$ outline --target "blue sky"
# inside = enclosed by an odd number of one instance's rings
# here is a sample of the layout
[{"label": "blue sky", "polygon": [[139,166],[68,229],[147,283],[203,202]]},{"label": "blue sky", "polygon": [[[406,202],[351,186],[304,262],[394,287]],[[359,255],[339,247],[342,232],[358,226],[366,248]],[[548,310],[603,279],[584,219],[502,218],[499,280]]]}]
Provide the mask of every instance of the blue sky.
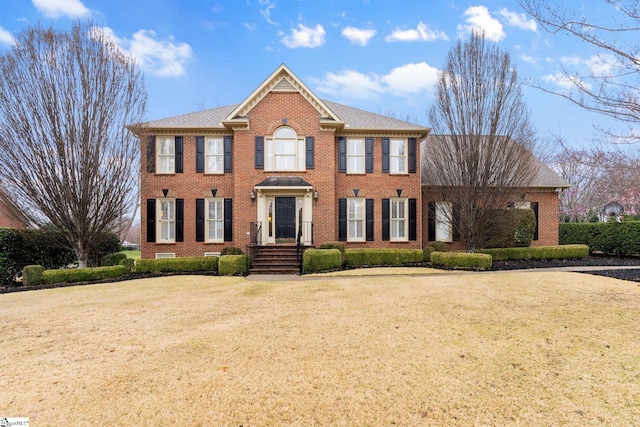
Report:
[{"label": "blue sky", "polygon": [[[547,33],[525,14],[515,0],[441,1],[409,0],[210,0],[204,1],[188,0],[1,0],[3,12],[0,18],[0,52],[9,49],[16,34],[34,22],[66,28],[76,19],[91,19],[111,33],[121,47],[135,56],[144,73],[149,94],[148,119],[157,119],[241,102],[283,62],[320,97],[377,113],[391,114],[429,127],[427,111],[431,104],[437,71],[443,66],[446,53],[459,37],[467,37],[471,29],[481,29],[502,48],[510,52],[521,79],[546,84],[550,89],[563,90],[565,84],[558,74],[561,68],[601,69],[610,66],[589,46],[567,37]],[[550,132],[561,135],[573,145],[585,145],[595,133],[593,123],[604,127],[615,126],[613,120],[586,112],[560,98],[526,86],[524,92],[536,126],[543,139]],[[612,12],[601,11],[594,1],[565,0],[564,6],[594,16]]]}]

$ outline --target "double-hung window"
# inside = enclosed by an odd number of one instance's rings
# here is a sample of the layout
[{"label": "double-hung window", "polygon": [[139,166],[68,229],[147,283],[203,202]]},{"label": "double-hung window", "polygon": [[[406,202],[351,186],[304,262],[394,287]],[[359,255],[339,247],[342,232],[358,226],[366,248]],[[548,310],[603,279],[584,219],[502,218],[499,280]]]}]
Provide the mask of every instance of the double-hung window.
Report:
[{"label": "double-hung window", "polygon": [[265,157],[265,169],[273,171],[301,171],[305,170],[305,139],[298,137],[294,129],[287,126],[282,126],[276,130],[272,136],[266,138]]},{"label": "double-hung window", "polygon": [[157,199],[156,202],[157,221],[156,225],[158,238],[157,242],[164,243],[172,243],[176,241],[176,237],[175,230],[176,230],[175,199]]},{"label": "double-hung window", "polygon": [[407,172],[406,139],[390,139],[390,159],[390,173],[403,174]]},{"label": "double-hung window", "polygon": [[224,239],[224,213],[223,215],[224,204],[222,198],[210,198],[206,200],[206,234],[208,242],[222,242]]},{"label": "double-hung window", "polygon": [[347,219],[348,241],[365,241],[365,198],[349,198],[347,201]]},{"label": "double-hung window", "polygon": [[224,172],[224,163],[223,140],[221,137],[207,137],[205,140],[205,152],[206,158],[205,162],[206,166],[206,173],[212,173],[212,174]]},{"label": "double-hung window", "polygon": [[364,139],[347,139],[347,173],[358,174],[365,174],[365,143]]},{"label": "double-hung window", "polygon": [[435,240],[438,241],[449,242],[453,241],[453,232],[452,228],[453,210],[451,202],[441,201],[435,202]]},{"label": "double-hung window", "polygon": [[157,146],[157,158],[156,162],[158,166],[158,170],[157,173],[175,173],[175,141],[174,137],[158,137],[156,142]]},{"label": "double-hung window", "polygon": [[407,198],[392,198],[390,201],[390,235],[391,241],[408,241],[408,236],[407,232],[408,228],[407,211],[408,213],[407,204]]}]

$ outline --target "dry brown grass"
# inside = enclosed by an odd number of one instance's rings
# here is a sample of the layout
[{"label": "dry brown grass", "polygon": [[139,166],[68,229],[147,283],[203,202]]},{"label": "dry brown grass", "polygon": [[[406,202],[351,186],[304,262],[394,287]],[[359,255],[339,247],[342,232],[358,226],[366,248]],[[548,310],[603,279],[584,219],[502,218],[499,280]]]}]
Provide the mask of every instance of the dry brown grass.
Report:
[{"label": "dry brown grass", "polygon": [[0,377],[0,416],[30,417],[32,425],[201,425],[205,426],[324,425],[339,426],[384,425],[640,425],[640,291],[639,284],[574,273],[511,273],[409,277],[328,278],[294,282],[253,282],[241,278],[175,277],[0,295]]}]

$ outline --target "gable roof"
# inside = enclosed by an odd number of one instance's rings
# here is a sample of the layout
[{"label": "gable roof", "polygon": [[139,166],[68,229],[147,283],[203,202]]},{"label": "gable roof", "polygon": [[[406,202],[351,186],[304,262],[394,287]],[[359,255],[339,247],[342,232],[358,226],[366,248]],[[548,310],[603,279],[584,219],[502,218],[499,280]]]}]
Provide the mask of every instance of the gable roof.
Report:
[{"label": "gable roof", "polygon": [[147,122],[142,124],[144,128],[169,132],[173,130],[191,130],[224,131],[230,128],[248,126],[248,120],[247,114],[256,105],[270,92],[297,92],[302,96],[319,112],[321,125],[332,128],[340,129],[345,132],[370,131],[411,132],[424,138],[431,129],[423,126],[373,113],[318,98],[286,65],[282,64],[259,86],[245,100],[240,103]]}]

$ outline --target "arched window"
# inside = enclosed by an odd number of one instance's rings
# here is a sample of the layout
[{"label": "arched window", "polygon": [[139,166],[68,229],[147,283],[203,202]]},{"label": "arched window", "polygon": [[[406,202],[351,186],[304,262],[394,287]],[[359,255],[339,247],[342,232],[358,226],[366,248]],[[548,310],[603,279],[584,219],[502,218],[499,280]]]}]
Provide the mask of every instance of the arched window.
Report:
[{"label": "arched window", "polygon": [[267,170],[284,171],[297,171],[305,169],[305,161],[304,138],[298,138],[295,130],[287,126],[277,128],[272,137],[266,137],[266,163],[265,167]]}]

